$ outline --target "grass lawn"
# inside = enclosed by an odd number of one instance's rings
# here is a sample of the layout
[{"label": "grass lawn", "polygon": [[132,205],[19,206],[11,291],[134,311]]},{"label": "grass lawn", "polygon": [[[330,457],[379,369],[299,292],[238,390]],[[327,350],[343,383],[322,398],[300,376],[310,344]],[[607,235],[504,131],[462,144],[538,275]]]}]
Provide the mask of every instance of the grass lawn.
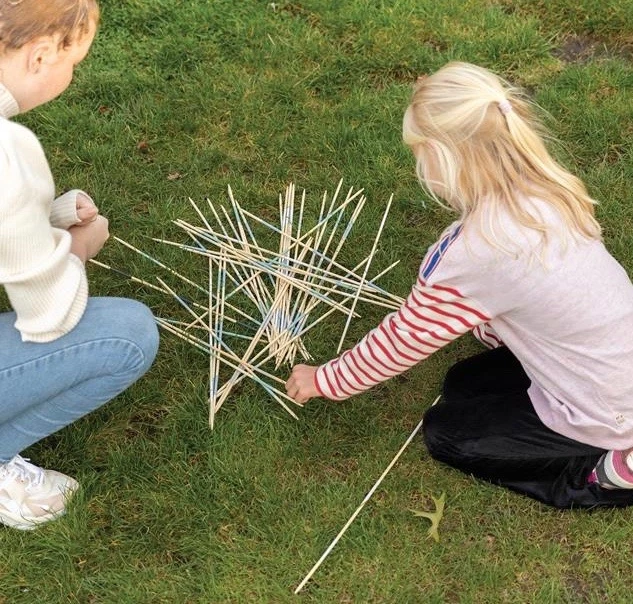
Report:
[{"label": "grass lawn", "polygon": [[[412,444],[300,597],[292,592],[369,490],[435,397],[448,365],[480,349],[470,335],[456,342],[407,373],[343,404],[313,400],[294,420],[256,385],[244,382],[221,409],[214,432],[207,427],[207,360],[203,354],[165,333],[158,358],[149,375],[116,400],[26,452],[34,462],[75,475],[84,487],[65,518],[31,533],[0,529],[0,604],[282,603],[631,602],[633,511],[560,512],[460,474],[431,460],[418,439]],[[633,0],[296,0],[102,0],[103,24],[89,58],[78,68],[74,84],[61,99],[19,118],[38,134],[48,154],[59,191],[80,187],[91,193],[109,219],[112,233],[149,251],[165,251],[147,238],[174,235],[173,218],[195,218],[187,199],[225,201],[229,183],[243,206],[258,214],[276,213],[277,197],[291,181],[306,191],[310,208],[343,177],[346,186],[364,187],[369,200],[349,260],[367,252],[389,195],[395,200],[375,264],[383,268],[399,257],[402,261],[384,282],[391,291],[406,296],[422,255],[453,217],[426,199],[415,180],[412,159],[400,141],[401,119],[415,77],[456,58],[482,64],[525,87],[548,114],[551,131],[564,142],[554,153],[584,179],[596,199],[608,247],[631,274],[633,270]],[[168,299],[96,267],[89,267],[93,295],[134,296],[165,315],[173,305]],[[345,319],[340,315],[307,341],[318,363],[332,358]],[[111,241],[99,258],[136,274],[152,272],[139,256]],[[429,510],[441,491],[447,496],[439,543],[427,537],[428,521],[414,516],[410,509]],[[364,306],[348,337],[349,346],[383,317],[380,309]],[[182,272],[197,270],[173,252],[166,257]]]}]

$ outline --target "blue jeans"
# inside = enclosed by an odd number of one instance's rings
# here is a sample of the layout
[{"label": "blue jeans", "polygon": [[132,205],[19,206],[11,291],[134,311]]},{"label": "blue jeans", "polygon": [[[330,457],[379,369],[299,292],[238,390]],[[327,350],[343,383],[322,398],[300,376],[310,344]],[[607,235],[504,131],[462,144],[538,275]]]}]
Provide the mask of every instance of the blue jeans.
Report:
[{"label": "blue jeans", "polygon": [[158,331],[151,311],[145,306],[133,300],[118,298],[89,298],[86,311],[79,323],[71,332],[49,343],[22,342],[19,332],[14,327],[15,313],[0,313],[0,463],[9,460],[29,446],[64,427],[104,404],[126,389],[146,372],[152,364],[158,349]]}]

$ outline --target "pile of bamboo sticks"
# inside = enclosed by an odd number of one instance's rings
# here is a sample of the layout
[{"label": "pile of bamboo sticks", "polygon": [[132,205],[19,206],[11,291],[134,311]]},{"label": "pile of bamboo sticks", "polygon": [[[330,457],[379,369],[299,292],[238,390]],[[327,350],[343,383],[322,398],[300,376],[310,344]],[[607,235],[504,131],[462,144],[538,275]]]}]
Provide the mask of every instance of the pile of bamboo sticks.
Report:
[{"label": "pile of bamboo sticks", "polygon": [[[343,197],[341,180],[329,201],[327,192],[323,194],[318,217],[308,229],[305,190],[297,200],[294,185],[290,184],[279,198],[279,224],[274,224],[247,210],[236,200],[230,187],[228,191],[229,205],[213,204],[208,198],[204,212],[193,200],[189,200],[200,221],[198,225],[179,219],[173,222],[188,235],[188,243],[152,238],[157,242],[205,258],[208,265],[208,284],[202,285],[171,268],[156,258],[118,238],[114,239],[179,280],[179,286],[172,287],[158,275],[152,283],[93,260],[95,264],[114,271],[135,282],[166,294],[175,300],[184,312],[187,320],[156,317],[159,326],[209,355],[209,424],[213,427],[216,414],[235,386],[247,377],[258,384],[292,416],[298,418],[288,403],[296,404],[284,391],[284,379],[274,373],[282,366],[291,366],[299,359],[309,361],[311,357],[303,340],[304,335],[336,311],[348,317],[337,347],[340,353],[352,318],[358,316],[357,306],[360,301],[395,311],[404,300],[380,288],[376,281],[395,266],[396,262],[371,278],[368,276],[392,202],[388,202],[369,254],[353,268],[347,268],[337,261],[366,202],[361,190],[350,189]],[[199,293],[197,301],[177,290],[181,286]],[[220,379],[227,368],[233,371],[221,385]],[[277,245],[267,245],[259,241],[272,238]]]}]

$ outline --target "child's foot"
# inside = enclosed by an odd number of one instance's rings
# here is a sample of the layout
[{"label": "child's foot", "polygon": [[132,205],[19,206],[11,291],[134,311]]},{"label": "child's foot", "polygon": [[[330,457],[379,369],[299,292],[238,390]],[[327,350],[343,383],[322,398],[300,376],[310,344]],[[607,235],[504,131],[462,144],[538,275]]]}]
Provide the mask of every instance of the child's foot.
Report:
[{"label": "child's foot", "polygon": [[609,451],[602,456],[594,469],[588,478],[589,483],[597,483],[602,487],[608,489],[633,489],[633,449],[629,449],[622,451]]},{"label": "child's foot", "polygon": [[28,462],[18,455],[8,462],[0,464],[0,523],[17,529],[26,530],[33,529],[39,524],[55,519],[64,513],[66,501],[78,487],[78,483],[73,479],[59,472],[40,468]]}]

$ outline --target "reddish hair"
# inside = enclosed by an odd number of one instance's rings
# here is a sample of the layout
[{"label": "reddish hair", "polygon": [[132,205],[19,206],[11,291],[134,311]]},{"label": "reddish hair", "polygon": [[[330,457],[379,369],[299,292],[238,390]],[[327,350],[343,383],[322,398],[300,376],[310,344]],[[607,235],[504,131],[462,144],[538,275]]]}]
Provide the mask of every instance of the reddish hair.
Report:
[{"label": "reddish hair", "polygon": [[18,49],[38,37],[60,35],[60,46],[66,47],[88,32],[92,21],[98,23],[100,13],[97,0],[0,0],[0,53]]}]

